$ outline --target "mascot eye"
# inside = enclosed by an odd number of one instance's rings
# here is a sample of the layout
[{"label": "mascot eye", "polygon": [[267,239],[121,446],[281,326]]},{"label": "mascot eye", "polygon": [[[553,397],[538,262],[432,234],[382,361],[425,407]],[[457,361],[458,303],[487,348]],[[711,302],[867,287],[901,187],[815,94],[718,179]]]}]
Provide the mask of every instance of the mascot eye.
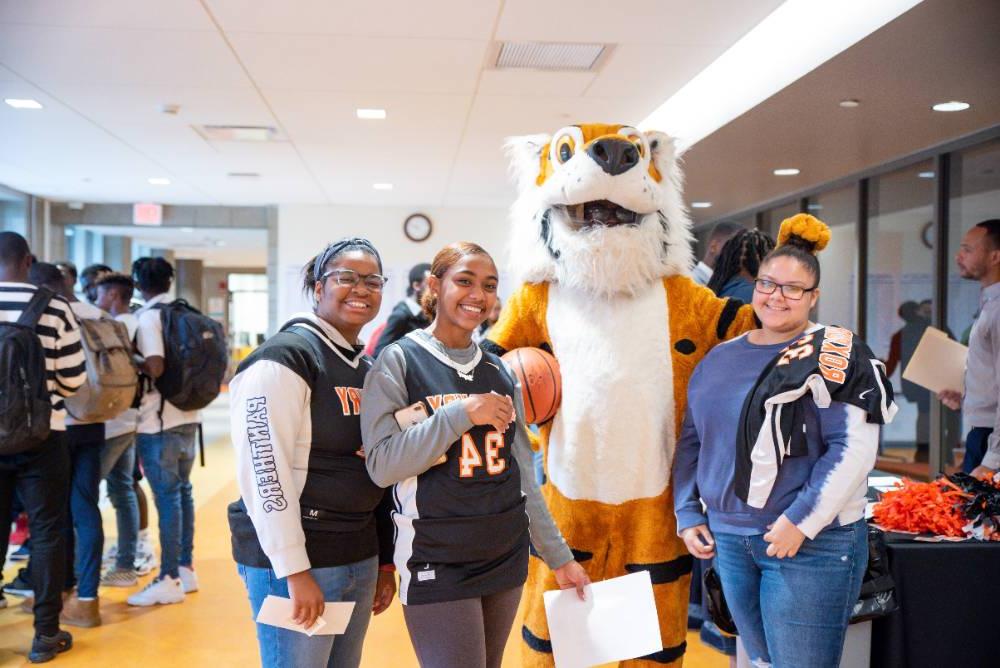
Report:
[{"label": "mascot eye", "polygon": [[568,161],[573,157],[575,150],[575,140],[571,137],[565,135],[559,139],[556,146],[556,156],[559,163],[564,163]]}]

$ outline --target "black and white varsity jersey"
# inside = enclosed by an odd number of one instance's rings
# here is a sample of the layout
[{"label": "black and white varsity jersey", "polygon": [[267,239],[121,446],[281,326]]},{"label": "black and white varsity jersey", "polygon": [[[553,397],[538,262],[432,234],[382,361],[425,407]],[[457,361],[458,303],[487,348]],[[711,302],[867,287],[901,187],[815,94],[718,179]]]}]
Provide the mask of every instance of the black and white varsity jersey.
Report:
[{"label": "black and white varsity jersey", "polygon": [[773,488],[778,470],[786,457],[802,456],[807,453],[806,423],[802,398],[809,393],[818,408],[827,408],[834,400],[865,411],[867,423],[888,424],[897,411],[891,384],[886,377],[884,363],[877,359],[867,345],[849,330],[832,326],[816,326],[783,350],[765,367],[743,405],[738,436],[734,484],[737,496],[752,507],[763,509]]},{"label": "black and white varsity jersey", "polygon": [[[475,426],[449,447],[443,461],[393,487],[393,518],[396,528],[395,561],[400,577],[400,596],[403,604],[422,604],[477,597],[520,586],[526,580],[528,556],[528,522],[517,461],[510,450],[515,438],[516,424],[512,424],[502,433],[489,426]],[[410,334],[396,343],[405,354],[406,370],[405,384],[410,403],[422,402],[429,416],[446,404],[474,394],[495,393],[514,397],[515,384],[498,357],[480,350],[467,365],[459,365],[417,334]]]},{"label": "black and white varsity jersey", "polygon": [[[331,336],[331,327],[313,317],[299,317],[292,320],[241,363],[231,386],[233,437],[240,463],[241,499],[229,505],[229,516],[234,560],[244,565],[272,568],[282,577],[306,568],[330,567],[351,563],[380,554],[385,564],[390,562],[392,533],[389,495],[370,480],[363,457],[360,418],[362,387],[371,363],[359,346],[352,349]],[[306,562],[297,542],[304,535]]]}]

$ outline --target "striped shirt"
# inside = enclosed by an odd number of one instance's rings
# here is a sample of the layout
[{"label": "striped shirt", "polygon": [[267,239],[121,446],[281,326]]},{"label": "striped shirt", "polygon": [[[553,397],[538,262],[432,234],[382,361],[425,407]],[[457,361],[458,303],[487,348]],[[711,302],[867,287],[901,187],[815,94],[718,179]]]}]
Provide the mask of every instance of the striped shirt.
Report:
[{"label": "striped shirt", "polygon": [[[46,355],[47,383],[52,402],[51,430],[65,431],[65,411],[64,398],[72,395],[82,386],[86,379],[85,360],[82,348],[78,323],[67,301],[58,295],[50,301],[35,329]],[[34,285],[21,283],[0,282],[0,322],[16,322],[37,289]]]}]

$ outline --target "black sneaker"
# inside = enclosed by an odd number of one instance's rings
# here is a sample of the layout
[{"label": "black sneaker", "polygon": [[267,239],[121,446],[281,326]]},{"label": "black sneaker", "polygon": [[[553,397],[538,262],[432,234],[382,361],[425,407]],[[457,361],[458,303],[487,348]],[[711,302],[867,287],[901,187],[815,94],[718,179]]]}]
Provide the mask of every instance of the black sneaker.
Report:
[{"label": "black sneaker", "polygon": [[65,652],[72,648],[73,640],[71,634],[65,631],[60,630],[53,636],[35,635],[32,643],[32,647],[28,658],[31,663],[41,663],[49,661],[56,657],[57,654]]},{"label": "black sneaker", "polygon": [[14,580],[3,586],[2,591],[7,594],[23,597],[33,596],[33,585],[25,577],[24,568],[18,570],[18,573]]}]

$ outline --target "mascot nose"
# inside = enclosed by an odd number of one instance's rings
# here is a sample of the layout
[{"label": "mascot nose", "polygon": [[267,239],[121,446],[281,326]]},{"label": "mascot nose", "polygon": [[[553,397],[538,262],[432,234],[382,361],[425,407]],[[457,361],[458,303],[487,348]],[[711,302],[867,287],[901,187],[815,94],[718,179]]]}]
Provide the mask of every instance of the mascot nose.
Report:
[{"label": "mascot nose", "polygon": [[586,151],[605,172],[612,176],[624,173],[636,165],[639,161],[639,153],[634,144],[626,140],[608,137],[594,141]]}]

